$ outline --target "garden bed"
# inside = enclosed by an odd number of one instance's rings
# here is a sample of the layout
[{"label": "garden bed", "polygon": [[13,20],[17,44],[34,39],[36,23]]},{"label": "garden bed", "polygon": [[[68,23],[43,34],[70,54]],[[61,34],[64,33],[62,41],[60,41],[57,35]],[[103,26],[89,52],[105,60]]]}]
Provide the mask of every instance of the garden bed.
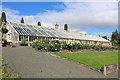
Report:
[{"label": "garden bed", "polygon": [[[118,52],[118,50],[110,49],[105,50],[101,50],[89,49],[79,49],[75,50],[76,49],[69,51],[73,53],[75,52],[84,53],[92,53],[105,52]],[[69,52],[68,51],[68,53],[69,53]]]},{"label": "garden bed", "polygon": [[[118,52],[118,50],[113,49],[109,49],[102,51],[104,50],[100,50],[90,49],[75,49],[71,50],[63,49],[57,52],[68,53],[93,53],[106,52]],[[52,52],[47,50],[42,49],[38,50],[39,49],[34,49],[40,52]],[[30,48],[32,48],[31,46]]]},{"label": "garden bed", "polygon": [[117,50],[120,48],[116,47],[107,47],[100,45],[95,45],[83,44],[79,42],[69,42],[65,41],[53,40],[42,40],[42,41],[38,39],[38,40],[33,41],[32,47],[37,50],[44,50],[52,52],[57,52],[61,51],[62,53],[62,51],[67,52],[79,52],[80,50],[84,51],[82,50],[91,50],[95,51],[95,50],[99,51],[112,50]]}]

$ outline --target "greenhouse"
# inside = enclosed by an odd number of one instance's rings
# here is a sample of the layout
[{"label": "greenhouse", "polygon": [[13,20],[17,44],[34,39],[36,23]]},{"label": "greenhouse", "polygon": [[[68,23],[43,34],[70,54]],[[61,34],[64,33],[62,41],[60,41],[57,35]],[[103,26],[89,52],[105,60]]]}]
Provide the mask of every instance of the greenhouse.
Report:
[{"label": "greenhouse", "polygon": [[20,43],[18,42],[22,41],[20,40],[24,38],[25,39],[29,42],[31,42],[36,39],[40,39],[42,40],[47,39],[56,40],[60,40],[75,41],[79,41],[86,44],[91,44],[100,45],[98,44],[107,45],[112,45],[109,43],[111,42],[101,37],[87,34],[77,32],[69,31],[58,29],[59,25],[55,25],[55,28],[50,28],[42,26],[32,25],[25,24],[21,23],[7,22],[6,28],[9,30],[7,34],[6,33],[6,38],[8,42]]}]

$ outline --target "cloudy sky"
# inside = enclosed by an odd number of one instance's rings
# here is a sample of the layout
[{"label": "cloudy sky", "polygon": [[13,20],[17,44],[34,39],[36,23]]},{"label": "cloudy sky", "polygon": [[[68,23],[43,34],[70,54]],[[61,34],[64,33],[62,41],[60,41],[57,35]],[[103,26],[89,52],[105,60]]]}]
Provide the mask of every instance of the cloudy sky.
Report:
[{"label": "cloudy sky", "polygon": [[111,34],[111,32],[115,31],[115,30],[118,26],[118,3],[116,2],[3,2],[2,5],[2,11],[6,12],[8,22],[9,21],[20,22],[21,17],[24,17],[25,23],[29,24],[33,24],[36,25],[38,21],[41,21],[42,25],[43,26],[50,27],[54,27],[54,26],[56,23],[59,24],[59,28],[62,29],[63,29],[64,24],[68,24],[69,25],[69,29],[70,31],[74,31],[86,33],[96,35],[105,35],[110,36]]}]

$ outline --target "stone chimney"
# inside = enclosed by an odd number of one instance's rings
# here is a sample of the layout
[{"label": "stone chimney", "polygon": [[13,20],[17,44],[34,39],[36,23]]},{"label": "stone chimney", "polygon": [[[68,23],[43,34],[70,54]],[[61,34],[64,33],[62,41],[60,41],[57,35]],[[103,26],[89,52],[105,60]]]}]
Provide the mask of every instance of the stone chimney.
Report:
[{"label": "stone chimney", "polygon": [[55,26],[56,31],[57,30],[59,29],[59,25],[57,23]]}]

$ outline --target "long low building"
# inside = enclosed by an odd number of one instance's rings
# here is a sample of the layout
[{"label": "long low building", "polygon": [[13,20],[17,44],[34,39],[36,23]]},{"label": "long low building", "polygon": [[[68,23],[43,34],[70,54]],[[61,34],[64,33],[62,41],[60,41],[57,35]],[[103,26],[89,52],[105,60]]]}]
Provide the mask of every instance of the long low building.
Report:
[{"label": "long low building", "polygon": [[7,22],[6,27],[8,29],[8,33],[6,34],[6,38],[8,42],[17,43],[18,43],[22,40],[21,39],[25,38],[28,42],[31,42],[36,39],[40,39],[45,40],[43,39],[48,39],[55,40],[53,39],[62,40],[72,40],[79,41],[86,44],[102,45],[111,45],[110,41],[107,40],[101,37],[87,34],[76,32],[63,30],[57,29],[60,27],[57,25],[55,25],[55,28],[50,28],[42,26],[31,25],[20,23],[11,22]]}]

